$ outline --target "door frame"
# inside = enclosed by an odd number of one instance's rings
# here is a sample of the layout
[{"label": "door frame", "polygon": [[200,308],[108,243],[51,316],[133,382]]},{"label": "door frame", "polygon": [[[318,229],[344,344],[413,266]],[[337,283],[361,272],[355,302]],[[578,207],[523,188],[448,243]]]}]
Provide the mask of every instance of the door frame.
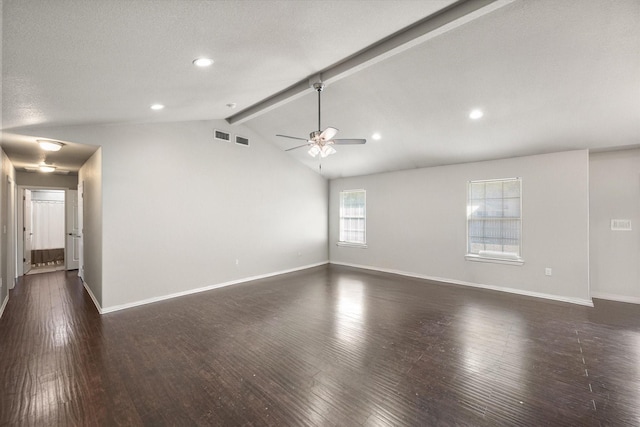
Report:
[{"label": "door frame", "polygon": [[17,221],[17,186],[14,178],[8,175],[7,178],[7,220],[6,240],[7,248],[7,263],[6,278],[8,289],[13,289],[15,286],[17,275]]},{"label": "door frame", "polygon": [[[70,208],[75,210],[75,214],[76,224],[79,219],[78,190],[66,189],[65,192],[65,268],[67,271],[74,270],[80,271],[80,256],[78,259],[78,265],[77,267],[70,265],[70,260],[75,252],[74,249],[74,239],[81,239],[80,226],[79,223],[75,233],[73,227],[69,228],[69,221],[74,222],[73,211],[71,214],[72,216],[70,220],[69,213]],[[73,206],[73,198],[69,197],[75,192],[75,206]],[[78,242],[78,252],[81,252],[80,242]]]},{"label": "door frame", "polygon": [[[24,190],[56,190],[65,192],[65,209],[66,207],[66,190],[70,189],[66,187],[34,186],[29,185],[18,185],[17,198],[17,206],[18,210],[17,221],[17,234],[16,238],[17,248],[16,253],[17,257],[16,261],[17,269],[17,277],[24,275],[24,262],[19,258],[24,258],[24,236],[23,231],[24,225],[24,221],[23,217],[24,213]],[[67,255],[66,240],[65,240],[65,259]],[[65,237],[66,235],[66,225],[65,223]]]}]

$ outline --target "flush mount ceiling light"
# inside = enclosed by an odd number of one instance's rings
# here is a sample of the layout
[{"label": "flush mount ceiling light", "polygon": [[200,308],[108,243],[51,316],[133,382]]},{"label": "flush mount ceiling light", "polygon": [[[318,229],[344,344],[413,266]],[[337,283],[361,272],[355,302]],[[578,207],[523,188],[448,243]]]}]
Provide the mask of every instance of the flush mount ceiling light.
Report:
[{"label": "flush mount ceiling light", "polygon": [[479,109],[475,109],[470,112],[469,117],[470,119],[477,120],[483,117],[484,113],[480,110]]},{"label": "flush mount ceiling light", "polygon": [[37,140],[37,142],[42,150],[56,152],[54,151],[58,151],[65,145],[61,143],[56,141],[46,140]]},{"label": "flush mount ceiling light", "polygon": [[166,107],[162,104],[153,104],[149,107],[153,110],[161,110],[165,108]]},{"label": "flush mount ceiling light", "polygon": [[51,165],[44,164],[40,164],[38,168],[40,172],[50,173],[55,171],[56,169],[56,167]]},{"label": "flush mount ceiling light", "polygon": [[381,137],[380,133],[375,133],[372,135],[372,139],[376,140],[380,140],[381,138]]},{"label": "flush mount ceiling light", "polygon": [[214,60],[209,58],[201,57],[202,58],[197,58],[192,61],[194,65],[198,67],[202,67],[202,68],[211,66],[214,62]]}]

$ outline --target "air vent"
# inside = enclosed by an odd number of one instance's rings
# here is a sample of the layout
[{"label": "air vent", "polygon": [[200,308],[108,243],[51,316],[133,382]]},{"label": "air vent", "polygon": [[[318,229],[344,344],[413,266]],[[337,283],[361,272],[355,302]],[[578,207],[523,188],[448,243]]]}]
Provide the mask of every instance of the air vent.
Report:
[{"label": "air vent", "polygon": [[235,142],[238,144],[246,146],[249,146],[249,139],[238,135],[236,135],[235,138]]},{"label": "air vent", "polygon": [[632,230],[631,225],[631,220],[625,219],[612,219],[611,222],[611,230],[614,231],[630,231]]},{"label": "air vent", "polygon": [[230,142],[230,133],[215,129],[214,130],[214,139]]}]

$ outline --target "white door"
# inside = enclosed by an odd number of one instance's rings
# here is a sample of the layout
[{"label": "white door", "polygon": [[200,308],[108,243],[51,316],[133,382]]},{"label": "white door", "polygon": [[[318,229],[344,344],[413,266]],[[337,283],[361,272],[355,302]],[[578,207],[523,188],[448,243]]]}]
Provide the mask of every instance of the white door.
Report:
[{"label": "white door", "polygon": [[66,240],[66,249],[65,262],[67,270],[74,270],[79,269],[79,248],[79,242],[78,209],[78,190],[67,190],[65,195],[66,223],[66,229],[67,233]]},{"label": "white door", "polygon": [[78,185],[77,198],[76,197],[77,203],[77,237],[75,240],[77,241],[78,249],[79,270],[78,274],[80,278],[84,281],[84,265],[83,242],[83,213],[84,197],[84,193],[83,186],[84,182],[80,182]]},{"label": "white door", "polygon": [[23,259],[24,265],[23,270],[23,274],[27,274],[31,268],[31,258],[32,236],[33,238],[32,227],[31,202],[31,190],[25,189],[23,199],[24,206],[23,211],[24,218],[23,219],[23,238],[24,242],[23,249]]}]

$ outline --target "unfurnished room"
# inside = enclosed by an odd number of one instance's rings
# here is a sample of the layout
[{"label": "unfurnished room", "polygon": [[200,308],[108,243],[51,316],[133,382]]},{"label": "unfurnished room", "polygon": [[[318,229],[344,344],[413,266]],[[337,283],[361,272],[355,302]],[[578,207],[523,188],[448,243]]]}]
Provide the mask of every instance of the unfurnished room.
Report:
[{"label": "unfurnished room", "polygon": [[0,104],[0,426],[640,426],[640,0],[0,0],[1,79]]}]

